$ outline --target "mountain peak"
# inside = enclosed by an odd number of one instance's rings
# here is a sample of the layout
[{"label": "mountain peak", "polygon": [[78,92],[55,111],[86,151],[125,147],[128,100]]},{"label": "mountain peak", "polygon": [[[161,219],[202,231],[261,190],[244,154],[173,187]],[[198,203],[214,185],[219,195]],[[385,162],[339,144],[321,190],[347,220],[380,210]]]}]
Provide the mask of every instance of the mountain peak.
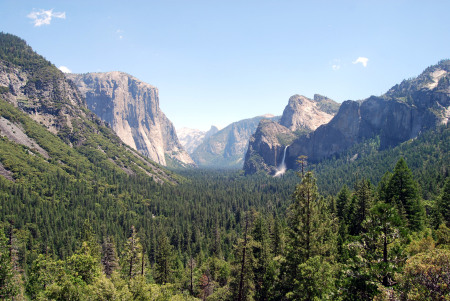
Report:
[{"label": "mountain peak", "polygon": [[450,59],[442,60],[437,64],[427,68],[417,77],[405,80],[389,89],[383,97],[388,98],[393,98],[402,101],[413,101],[413,94],[419,91],[432,91],[444,93],[450,93]]},{"label": "mountain peak", "polygon": [[330,99],[322,97],[316,97],[320,100],[313,100],[301,95],[296,94],[290,97],[288,104],[285,108],[279,123],[292,131],[310,131],[314,130],[321,125],[329,122],[332,118],[335,112],[331,109],[334,102]]}]

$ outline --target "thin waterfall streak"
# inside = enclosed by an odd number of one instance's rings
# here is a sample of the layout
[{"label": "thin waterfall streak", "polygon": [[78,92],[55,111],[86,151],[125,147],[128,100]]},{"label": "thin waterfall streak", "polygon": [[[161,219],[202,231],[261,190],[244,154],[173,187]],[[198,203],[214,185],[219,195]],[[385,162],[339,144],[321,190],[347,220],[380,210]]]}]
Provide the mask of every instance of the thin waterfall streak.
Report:
[{"label": "thin waterfall streak", "polygon": [[285,173],[287,168],[286,167],[285,161],[286,153],[288,146],[285,146],[284,152],[281,164],[277,167],[277,170],[274,176],[277,177],[278,177],[284,174]]}]

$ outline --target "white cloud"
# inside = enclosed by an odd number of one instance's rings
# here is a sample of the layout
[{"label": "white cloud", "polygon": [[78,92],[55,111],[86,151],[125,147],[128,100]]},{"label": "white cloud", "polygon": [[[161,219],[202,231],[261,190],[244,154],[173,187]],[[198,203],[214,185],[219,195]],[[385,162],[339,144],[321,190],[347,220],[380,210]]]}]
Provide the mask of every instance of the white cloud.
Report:
[{"label": "white cloud", "polygon": [[119,39],[123,39],[123,37],[122,33],[124,33],[124,31],[120,29],[117,29],[116,32],[118,35]]},{"label": "white cloud", "polygon": [[341,60],[339,59],[332,59],[334,60],[330,61],[330,64],[333,71],[338,71],[341,67]]},{"label": "white cloud", "polygon": [[65,12],[53,12],[53,9],[47,10],[42,9],[38,10],[35,10],[26,16],[31,19],[32,19],[35,27],[38,27],[44,25],[50,25],[52,18],[58,18],[63,19],[67,18]]},{"label": "white cloud", "polygon": [[64,66],[59,66],[58,69],[60,70],[64,73],[72,73],[72,72],[68,67]]},{"label": "white cloud", "polygon": [[369,59],[365,57],[359,57],[354,61],[351,63],[356,64],[360,63],[364,66],[362,67],[367,67],[367,62],[368,64]]}]

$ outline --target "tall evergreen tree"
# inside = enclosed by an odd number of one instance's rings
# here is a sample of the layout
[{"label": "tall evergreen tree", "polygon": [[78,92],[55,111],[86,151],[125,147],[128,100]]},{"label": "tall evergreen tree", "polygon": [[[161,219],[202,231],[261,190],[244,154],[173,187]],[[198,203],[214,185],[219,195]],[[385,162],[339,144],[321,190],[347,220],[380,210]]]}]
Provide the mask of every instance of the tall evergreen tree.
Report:
[{"label": "tall evergreen tree", "polygon": [[418,184],[414,181],[411,170],[408,167],[404,159],[400,158],[395,167],[387,188],[388,190],[386,194],[388,202],[396,204],[402,214],[404,214],[408,226],[411,230],[416,231],[421,230],[424,225],[424,216],[425,214],[423,206],[418,193]]},{"label": "tall evergreen tree", "polygon": [[255,265],[253,273],[254,274],[255,292],[255,300],[269,300],[274,285],[275,275],[274,266],[272,261],[273,255],[271,251],[271,244],[269,232],[264,219],[259,212],[256,216],[252,231],[252,235],[254,242],[252,249],[253,255],[255,259]]},{"label": "tall evergreen tree", "polygon": [[230,285],[232,299],[236,301],[247,301],[254,300],[255,288],[254,278],[255,260],[252,250],[254,243],[251,231],[254,216],[254,212],[252,211],[245,214],[244,223],[244,229],[243,238],[238,240],[238,244],[236,246],[236,253],[235,258],[236,258],[233,269],[233,279]]},{"label": "tall evergreen tree", "polygon": [[10,248],[8,244],[8,240],[5,236],[2,227],[0,227],[0,298],[6,300],[11,299],[19,293],[19,288],[14,278],[13,264],[10,255]]},{"label": "tall evergreen tree", "polygon": [[351,193],[347,186],[348,185],[344,185],[340,191],[337,196],[336,204],[337,210],[337,214],[336,214],[340,221],[343,220],[345,221],[349,219],[348,213],[349,205],[351,198]]},{"label": "tall evergreen tree", "polygon": [[173,248],[169,242],[167,235],[161,230],[160,230],[158,234],[157,242],[156,246],[155,263],[155,278],[156,282],[160,284],[164,284],[170,282],[173,270]]},{"label": "tall evergreen tree", "polygon": [[362,224],[368,215],[370,209],[372,205],[373,199],[373,192],[372,187],[370,181],[364,179],[356,184],[355,190],[352,201],[351,218],[350,235],[359,235],[363,230]]},{"label": "tall evergreen tree", "polygon": [[401,255],[403,254],[398,242],[402,239],[404,235],[402,227],[402,220],[395,206],[381,202],[379,202],[372,208],[363,225],[366,230],[362,240],[364,249],[362,255],[366,260],[367,267],[374,280],[386,287],[391,286],[396,282],[393,279],[395,272],[398,272],[405,257]]},{"label": "tall evergreen tree", "polygon": [[[311,172],[307,172],[302,179],[301,183],[297,185],[293,196],[294,202],[289,209],[288,218],[288,239],[285,253],[286,259],[282,277],[285,284],[284,288],[286,296],[290,298],[299,300],[304,297],[299,289],[302,286],[308,281],[310,275],[304,273],[300,273],[300,266],[313,257],[319,256],[319,262],[325,258],[331,259],[336,247],[336,222],[333,216],[329,212],[324,200],[319,194],[317,190],[316,180]],[[314,269],[309,270],[313,273]]]},{"label": "tall evergreen tree", "polygon": [[450,227],[450,178],[449,176],[446,180],[442,193],[438,202],[438,209],[443,219],[444,223],[446,223],[447,227]]},{"label": "tall evergreen tree", "polygon": [[124,274],[130,279],[137,275],[139,275],[141,271],[140,269],[140,265],[142,257],[142,247],[140,243],[140,240],[137,234],[135,227],[131,225],[130,235],[126,243],[122,257],[122,266]]},{"label": "tall evergreen tree", "polygon": [[103,270],[106,276],[109,278],[114,270],[118,267],[118,263],[117,254],[114,244],[111,237],[106,237],[102,245],[102,257],[101,261],[103,266]]}]

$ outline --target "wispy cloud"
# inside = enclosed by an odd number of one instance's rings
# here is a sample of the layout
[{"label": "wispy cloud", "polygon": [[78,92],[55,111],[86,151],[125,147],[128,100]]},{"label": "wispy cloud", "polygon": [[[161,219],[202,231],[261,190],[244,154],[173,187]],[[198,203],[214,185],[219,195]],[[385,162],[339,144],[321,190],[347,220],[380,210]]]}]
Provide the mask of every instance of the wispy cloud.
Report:
[{"label": "wispy cloud", "polygon": [[367,62],[368,64],[369,59],[365,57],[359,57],[354,61],[351,63],[356,64],[360,63],[364,66],[362,67],[367,67]]},{"label": "wispy cloud", "polygon": [[119,39],[123,39],[123,35],[124,31],[120,29],[118,29],[116,30],[116,34],[117,34]]},{"label": "wispy cloud", "polygon": [[59,66],[58,69],[60,70],[64,73],[72,73],[72,72],[68,67],[64,66]]},{"label": "wispy cloud", "polygon": [[330,62],[332,70],[334,71],[338,71],[341,67],[341,63],[340,59],[335,59],[331,62]]},{"label": "wispy cloud", "polygon": [[48,10],[40,9],[38,10],[34,10],[29,14],[26,16],[31,19],[32,19],[33,22],[35,27],[38,27],[44,25],[50,25],[52,18],[58,18],[63,19],[67,18],[65,12],[53,12],[53,9]]},{"label": "wispy cloud", "polygon": [[339,70],[341,66],[337,64],[333,64],[332,67],[333,70],[335,71]]}]

